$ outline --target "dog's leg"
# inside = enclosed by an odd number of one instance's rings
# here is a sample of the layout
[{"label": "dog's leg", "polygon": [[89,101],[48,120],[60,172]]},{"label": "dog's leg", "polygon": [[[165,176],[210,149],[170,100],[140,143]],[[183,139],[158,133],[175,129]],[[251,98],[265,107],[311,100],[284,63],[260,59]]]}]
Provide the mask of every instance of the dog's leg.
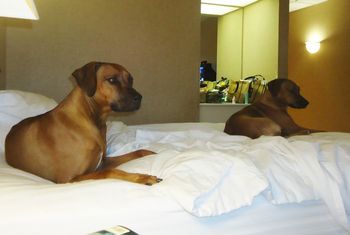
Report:
[{"label": "dog's leg", "polygon": [[309,129],[302,127],[298,127],[298,129],[292,132],[287,136],[286,137],[297,135],[308,135],[313,133],[322,132],[326,132],[322,130]]},{"label": "dog's leg", "polygon": [[142,149],[122,155],[113,157],[106,157],[103,161],[103,165],[102,163],[101,169],[105,169],[114,168],[129,161],[133,160],[146,156],[151,155],[156,153],[153,152],[148,150]]},{"label": "dog's leg", "polygon": [[264,117],[257,117],[243,116],[239,116],[241,117],[237,117],[232,121],[234,122],[230,122],[230,120],[226,123],[225,130],[226,133],[232,135],[242,135],[247,136],[254,139],[260,137],[261,135],[270,136],[276,136],[281,135],[281,129],[279,125],[272,120],[268,118]]},{"label": "dog's leg", "polygon": [[157,176],[145,175],[147,174],[130,173],[117,169],[104,169],[106,170],[101,170],[91,173],[83,175],[78,176],[72,179],[70,182],[75,182],[92,179],[96,180],[97,179],[109,179],[107,178],[125,180],[131,182],[143,184],[148,185],[152,185],[161,181],[162,180],[156,177]]},{"label": "dog's leg", "polygon": [[257,131],[258,131],[259,135],[272,136],[280,136],[282,132],[282,130],[280,126],[275,122],[272,120],[268,118],[256,118],[256,125],[254,129]]},{"label": "dog's leg", "polygon": [[154,152],[147,150],[142,149],[136,151],[119,156],[115,157],[108,157],[104,159],[101,168],[95,172],[75,177],[71,182],[75,182],[80,181],[92,179],[105,179],[110,178],[115,179],[119,179],[141,184],[152,185],[163,180],[153,176],[145,174],[130,173],[114,168],[120,165],[129,161],[137,159],[148,155],[155,154]]}]

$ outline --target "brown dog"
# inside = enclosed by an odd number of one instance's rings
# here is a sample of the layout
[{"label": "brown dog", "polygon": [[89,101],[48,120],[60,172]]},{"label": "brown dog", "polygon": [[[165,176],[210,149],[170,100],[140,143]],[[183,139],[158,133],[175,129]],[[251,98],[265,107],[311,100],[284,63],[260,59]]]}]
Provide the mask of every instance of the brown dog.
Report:
[{"label": "brown dog", "polygon": [[233,135],[244,135],[252,138],[256,138],[262,135],[275,136],[288,136],[302,134],[308,134],[312,132],[316,132],[316,130],[312,130],[301,127],[296,124],[287,112],[287,107],[298,108],[305,108],[309,102],[300,94],[300,90],[297,84],[288,79],[279,78],[268,82],[268,90],[262,95],[261,95],[257,101],[234,114],[227,120],[224,131],[228,134]]},{"label": "brown dog", "polygon": [[114,168],[128,161],[154,153],[146,150],[140,150],[117,157],[106,157],[106,117],[112,111],[120,112],[137,110],[140,106],[142,97],[133,87],[133,78],[125,68],[120,65],[108,63],[92,62],[87,64],[73,73],[78,85],[73,90],[57,107],[47,113],[26,119],[13,126],[6,138],[5,145],[5,153],[8,164],[14,167],[37,175],[57,183],[63,183],[91,179],[115,178],[143,184],[151,185],[160,181],[157,177],[143,174],[129,173]]}]

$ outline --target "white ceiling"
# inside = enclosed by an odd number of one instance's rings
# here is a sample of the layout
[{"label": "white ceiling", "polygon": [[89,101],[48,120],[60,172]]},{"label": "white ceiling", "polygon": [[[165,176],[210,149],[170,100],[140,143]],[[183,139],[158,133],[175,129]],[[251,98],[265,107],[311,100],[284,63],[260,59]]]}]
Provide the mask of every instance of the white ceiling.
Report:
[{"label": "white ceiling", "polygon": [[[217,3],[217,5],[222,5],[222,7],[227,7],[225,8],[231,7],[231,9],[234,5],[234,9],[232,9],[232,10],[249,5],[258,0],[201,0],[201,3],[205,3],[202,5],[202,9],[204,5],[211,6],[215,7]],[[290,4],[289,5],[289,11],[291,12],[305,8],[311,6],[327,1],[328,0],[289,0]]]},{"label": "white ceiling", "polygon": [[289,9],[290,12],[298,10],[304,8],[321,3],[326,1],[328,0],[290,0]]}]

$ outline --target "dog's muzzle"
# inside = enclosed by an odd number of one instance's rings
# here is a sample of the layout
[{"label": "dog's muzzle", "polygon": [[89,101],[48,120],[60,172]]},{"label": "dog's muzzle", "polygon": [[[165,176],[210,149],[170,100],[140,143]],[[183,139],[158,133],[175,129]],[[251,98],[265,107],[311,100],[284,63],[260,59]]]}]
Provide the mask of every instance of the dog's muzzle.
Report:
[{"label": "dog's muzzle", "polygon": [[141,104],[142,97],[140,93],[138,93],[135,89],[131,88],[129,88],[126,93],[126,94],[123,98],[118,101],[111,104],[111,109],[116,112],[129,112],[138,110],[140,108]]},{"label": "dog's muzzle", "polygon": [[296,102],[295,103],[290,105],[292,108],[303,109],[301,108],[306,108],[309,103],[303,96],[299,96]]}]

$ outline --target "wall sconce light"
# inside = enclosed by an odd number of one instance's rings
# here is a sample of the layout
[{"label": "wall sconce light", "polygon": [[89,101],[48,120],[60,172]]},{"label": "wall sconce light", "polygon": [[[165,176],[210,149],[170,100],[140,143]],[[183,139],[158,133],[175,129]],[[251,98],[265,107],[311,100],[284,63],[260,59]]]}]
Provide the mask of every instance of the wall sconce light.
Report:
[{"label": "wall sconce light", "polygon": [[310,41],[308,41],[304,44],[306,45],[306,49],[309,53],[313,54],[319,51],[320,47],[320,42]]}]

